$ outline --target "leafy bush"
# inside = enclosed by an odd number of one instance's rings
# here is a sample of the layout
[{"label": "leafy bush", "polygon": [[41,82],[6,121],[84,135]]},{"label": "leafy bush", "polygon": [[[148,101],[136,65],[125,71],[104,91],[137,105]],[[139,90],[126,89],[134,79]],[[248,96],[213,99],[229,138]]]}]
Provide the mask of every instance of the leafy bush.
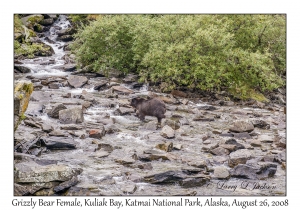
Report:
[{"label": "leafy bush", "polygon": [[281,15],[106,15],[84,27],[76,34],[76,38],[72,48],[77,58],[77,62],[83,66],[91,65],[94,71],[103,71],[107,72],[111,69],[117,69],[125,73],[136,72],[141,76],[141,81],[164,82],[168,84],[166,91],[184,86],[192,89],[211,90],[227,89],[240,98],[247,98],[259,91],[271,90],[284,84],[280,76],[285,75],[285,41],[286,37],[285,30],[285,16]]}]

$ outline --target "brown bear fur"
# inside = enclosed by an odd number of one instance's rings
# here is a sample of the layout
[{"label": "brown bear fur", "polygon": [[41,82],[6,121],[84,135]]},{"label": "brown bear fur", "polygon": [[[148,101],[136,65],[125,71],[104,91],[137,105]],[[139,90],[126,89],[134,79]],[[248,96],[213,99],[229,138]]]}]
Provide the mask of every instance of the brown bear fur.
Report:
[{"label": "brown bear fur", "polygon": [[145,120],[145,116],[152,116],[157,117],[159,125],[160,123],[161,125],[161,119],[164,118],[165,118],[166,107],[164,103],[160,100],[155,98],[147,99],[146,99],[138,97],[137,98],[133,98],[130,105],[136,109],[137,111],[137,116],[143,121]]}]

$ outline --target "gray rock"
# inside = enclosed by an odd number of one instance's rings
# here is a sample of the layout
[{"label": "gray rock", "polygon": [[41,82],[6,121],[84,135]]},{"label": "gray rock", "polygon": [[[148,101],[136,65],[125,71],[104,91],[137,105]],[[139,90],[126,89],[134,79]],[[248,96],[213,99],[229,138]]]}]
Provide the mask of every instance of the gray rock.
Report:
[{"label": "gray rock", "polygon": [[221,156],[230,154],[230,151],[229,150],[222,147],[218,147],[209,151],[211,152],[211,153],[218,156]]},{"label": "gray rock", "polygon": [[55,21],[51,18],[46,18],[48,19],[44,19],[39,22],[41,25],[46,26],[52,25],[54,22]]},{"label": "gray rock", "polygon": [[154,131],[157,130],[157,122],[153,121],[151,121],[149,122],[144,124],[141,128],[141,129],[150,130]]},{"label": "gray rock", "polygon": [[155,148],[166,151],[167,152],[171,152],[173,148],[173,143],[172,142],[169,142],[165,143],[156,145],[156,147]]},{"label": "gray rock", "polygon": [[258,140],[259,140],[264,143],[273,143],[275,139],[274,138],[273,136],[269,136],[272,135],[273,134],[270,134],[270,135],[262,135],[258,136]]},{"label": "gray rock", "polygon": [[65,150],[76,149],[76,145],[75,141],[72,138],[60,137],[53,136],[48,138],[46,137],[42,137],[41,139],[44,143],[47,149],[54,150]]},{"label": "gray rock", "polygon": [[79,181],[77,177],[78,176],[73,176],[72,179],[69,180],[62,183],[55,187],[54,187],[53,191],[56,193],[61,193],[65,191],[71,187],[74,186],[79,183]]},{"label": "gray rock", "polygon": [[253,126],[258,128],[265,129],[269,129],[270,128],[270,124],[269,124],[266,122],[262,120],[253,120],[252,122]]},{"label": "gray rock", "polygon": [[219,167],[215,167],[214,170],[214,177],[218,179],[228,179],[230,176],[229,170],[223,166],[217,166]]},{"label": "gray rock", "polygon": [[174,130],[176,130],[180,128],[180,124],[179,120],[164,119],[162,121],[162,126],[168,125],[169,126]]},{"label": "gray rock", "polygon": [[32,183],[36,182],[41,183],[56,181],[67,181],[71,179],[72,179],[72,177],[76,176],[82,172],[82,170],[74,169],[68,166],[64,165],[58,165],[54,164],[43,166],[30,162],[24,162],[26,163],[21,163],[15,164],[15,182],[18,183]]},{"label": "gray rock", "polygon": [[277,170],[277,165],[273,163],[265,162],[255,162],[257,163],[244,164],[240,164],[234,167],[230,172],[232,177],[238,177],[243,178],[256,180],[258,179],[260,180],[265,179],[271,177],[273,177]]},{"label": "gray rock", "polygon": [[239,150],[238,150],[234,152],[230,153],[229,160],[228,159],[228,164],[230,167],[234,167],[239,164],[244,164],[248,161],[247,160],[251,159],[253,155],[252,154],[248,149],[241,149]]},{"label": "gray rock", "polygon": [[15,69],[19,72],[22,73],[30,73],[31,71],[31,69],[27,67],[18,65],[15,65],[14,68]]},{"label": "gray rock", "polygon": [[71,124],[82,123],[84,120],[82,107],[72,107],[74,108],[70,108],[62,110],[59,111],[59,117],[60,123],[65,124]]},{"label": "gray rock", "polygon": [[234,122],[232,126],[228,129],[232,132],[242,133],[243,132],[250,132],[254,130],[254,127],[252,123],[251,122],[241,121],[237,121],[235,122]]},{"label": "gray rock", "polygon": [[59,111],[66,109],[68,108],[64,105],[62,104],[57,104],[55,105],[54,105],[52,109],[47,112],[48,116],[53,118],[57,118],[58,120],[59,116]]},{"label": "gray rock", "polygon": [[170,126],[166,125],[162,128],[162,129],[160,133],[160,135],[164,137],[165,138],[169,138],[167,139],[171,138],[174,138],[175,136],[175,132]]},{"label": "gray rock", "polygon": [[70,75],[69,75],[68,79],[68,83],[71,87],[75,88],[79,88],[86,84],[88,81],[87,77],[82,76]]}]

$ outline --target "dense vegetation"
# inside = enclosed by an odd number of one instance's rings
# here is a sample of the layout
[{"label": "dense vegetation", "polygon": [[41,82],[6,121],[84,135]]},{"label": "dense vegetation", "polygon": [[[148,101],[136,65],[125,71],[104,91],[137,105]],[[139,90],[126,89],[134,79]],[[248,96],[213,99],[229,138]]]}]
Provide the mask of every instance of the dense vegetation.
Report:
[{"label": "dense vegetation", "polygon": [[255,96],[258,92],[262,92],[276,88],[284,84],[284,77],[286,69],[286,20],[284,15],[104,15],[89,24],[84,25],[79,31],[72,47],[77,58],[78,64],[82,66],[89,66],[95,71],[102,71],[107,72],[112,69],[117,69],[125,73],[134,72],[141,76],[141,81],[162,82],[166,84],[164,91],[184,87],[192,89],[209,90],[228,90],[238,98],[247,98]]}]

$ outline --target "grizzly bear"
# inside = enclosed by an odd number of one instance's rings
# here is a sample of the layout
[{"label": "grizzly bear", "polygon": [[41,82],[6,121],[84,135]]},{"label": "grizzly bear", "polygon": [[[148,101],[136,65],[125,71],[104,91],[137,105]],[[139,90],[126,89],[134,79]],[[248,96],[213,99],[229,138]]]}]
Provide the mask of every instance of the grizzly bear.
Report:
[{"label": "grizzly bear", "polygon": [[130,105],[135,108],[137,112],[137,116],[143,121],[145,120],[145,116],[152,116],[157,117],[158,121],[158,124],[161,124],[161,119],[164,118],[165,118],[166,107],[164,103],[160,100],[155,98],[147,99],[146,99],[138,97],[137,98],[133,98]]}]

